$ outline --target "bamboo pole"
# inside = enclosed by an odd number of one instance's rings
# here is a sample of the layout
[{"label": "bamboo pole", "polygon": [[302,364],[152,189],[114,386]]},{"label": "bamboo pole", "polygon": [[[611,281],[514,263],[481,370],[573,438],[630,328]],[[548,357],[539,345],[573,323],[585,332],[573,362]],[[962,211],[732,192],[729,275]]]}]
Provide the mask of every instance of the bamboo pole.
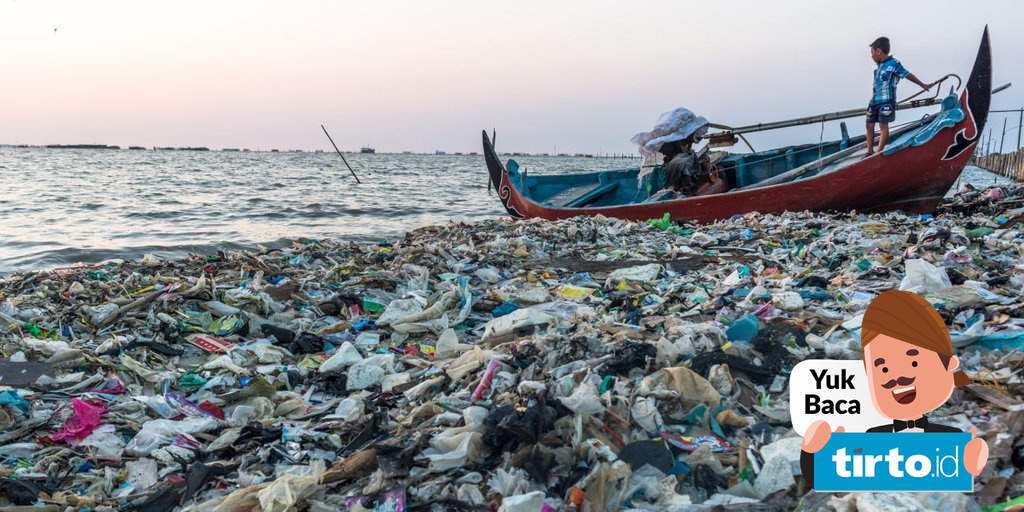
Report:
[{"label": "bamboo pole", "polygon": [[321,125],[324,132],[327,136],[334,147],[336,151],[350,171],[358,184],[361,184],[361,182],[351,166],[349,164],[342,153],[338,148],[324,126],[325,125]]}]

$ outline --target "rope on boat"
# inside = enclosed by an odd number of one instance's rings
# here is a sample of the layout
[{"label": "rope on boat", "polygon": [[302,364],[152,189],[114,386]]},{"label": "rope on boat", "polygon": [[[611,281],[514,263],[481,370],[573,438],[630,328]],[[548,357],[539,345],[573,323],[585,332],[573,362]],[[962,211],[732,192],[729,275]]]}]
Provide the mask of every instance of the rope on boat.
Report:
[{"label": "rope on boat", "polygon": [[[949,78],[956,78],[958,83],[956,87],[951,89],[951,91],[959,90],[962,85],[962,81],[958,75],[950,73],[929,85],[932,86],[936,86],[935,94],[929,99],[937,99],[941,91],[941,84]],[[898,105],[906,103],[929,90],[923,89],[914,94],[897,103]]]}]

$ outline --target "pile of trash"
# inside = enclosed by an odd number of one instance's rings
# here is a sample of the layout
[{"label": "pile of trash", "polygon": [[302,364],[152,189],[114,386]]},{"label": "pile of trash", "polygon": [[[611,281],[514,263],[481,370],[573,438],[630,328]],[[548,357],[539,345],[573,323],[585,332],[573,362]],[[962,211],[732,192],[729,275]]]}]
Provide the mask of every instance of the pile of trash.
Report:
[{"label": "pile of trash", "polygon": [[[1024,406],[1020,370],[1024,362],[1024,210],[1014,210],[1021,192],[1002,190],[1002,200],[963,198],[936,216],[859,213],[748,215],[709,225],[685,225],[658,218],[644,224],[598,217],[559,221],[493,221],[425,227],[375,246],[305,239],[288,248],[163,260],[153,256],[17,274],[0,279],[0,503],[30,510],[149,511],[428,511],[683,510],[808,509],[1002,510],[1024,494]],[[859,359],[859,321],[872,297],[892,287],[917,292],[933,303],[947,321],[966,371],[976,380],[933,414],[945,424],[978,428],[991,450],[986,470],[975,480],[975,493],[809,493],[798,465],[800,441],[790,422],[787,377],[794,364],[809,358]]]}]

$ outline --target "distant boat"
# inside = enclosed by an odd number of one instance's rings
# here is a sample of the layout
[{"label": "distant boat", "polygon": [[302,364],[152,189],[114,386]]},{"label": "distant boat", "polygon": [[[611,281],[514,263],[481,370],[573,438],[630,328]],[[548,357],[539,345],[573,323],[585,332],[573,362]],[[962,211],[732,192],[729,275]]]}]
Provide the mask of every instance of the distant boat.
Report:
[{"label": "distant boat", "polygon": [[[484,154],[491,182],[508,214],[515,218],[565,219],[581,215],[601,215],[631,220],[645,220],[669,215],[673,218],[704,223],[752,212],[855,210],[867,213],[900,209],[909,213],[931,213],[959,176],[971,156],[986,124],[992,90],[989,36],[986,27],[971,75],[958,96],[915,101],[921,106],[942,102],[942,110],[893,131],[883,152],[866,157],[865,136],[850,138],[844,131],[842,140],[800,145],[753,153],[711,153],[718,180],[712,179],[710,193],[660,200],[658,195],[645,197],[638,188],[638,168],[574,174],[526,174],[513,159],[503,166],[486,131],[482,134]],[[766,124],[772,128],[796,125],[807,118]],[[737,129],[710,136],[730,137],[747,132]],[[749,131],[765,130],[754,124]]]},{"label": "distant boat", "polygon": [[375,149],[370,147],[363,147],[360,149],[360,153],[367,154],[371,154],[375,153]]},{"label": "distant boat", "polygon": [[441,150],[435,150],[435,155],[446,155],[446,152],[445,152]]}]

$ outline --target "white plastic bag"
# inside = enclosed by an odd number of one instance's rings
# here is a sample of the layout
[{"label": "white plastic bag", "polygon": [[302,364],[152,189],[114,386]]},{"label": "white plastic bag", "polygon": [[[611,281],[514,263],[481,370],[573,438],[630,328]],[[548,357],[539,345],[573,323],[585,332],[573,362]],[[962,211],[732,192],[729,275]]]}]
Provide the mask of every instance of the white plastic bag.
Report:
[{"label": "white plastic bag", "polygon": [[569,396],[561,399],[561,403],[567,408],[578,414],[596,414],[605,412],[605,407],[599,399],[595,385],[588,379],[576,387],[574,392]]},{"label": "white plastic bag", "polygon": [[337,371],[361,362],[363,358],[361,354],[351,342],[345,341],[330,358],[322,363],[318,371],[322,373]]},{"label": "white plastic bag", "polygon": [[531,334],[535,330],[541,330],[558,326],[558,321],[556,317],[532,308],[525,308],[516,310],[508,314],[489,321],[485,326],[481,341],[486,344],[495,345],[511,341],[517,336],[525,336]]},{"label": "white plastic bag", "polygon": [[922,259],[911,259],[905,261],[906,273],[900,284],[899,290],[904,291],[909,291],[920,294],[936,291],[942,289],[951,287],[952,283],[945,271]]}]

